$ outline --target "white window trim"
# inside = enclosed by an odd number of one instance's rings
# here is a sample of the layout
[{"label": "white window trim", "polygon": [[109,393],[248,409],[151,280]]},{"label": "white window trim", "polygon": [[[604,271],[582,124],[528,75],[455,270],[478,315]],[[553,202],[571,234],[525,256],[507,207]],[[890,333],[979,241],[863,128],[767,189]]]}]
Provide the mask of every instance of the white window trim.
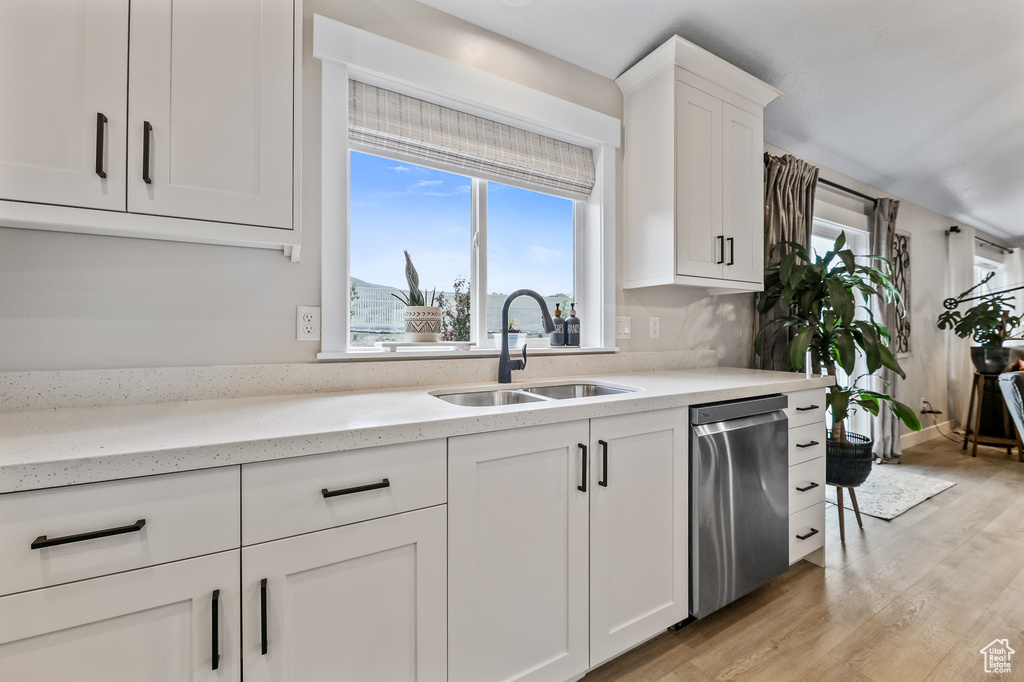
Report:
[{"label": "white window trim", "polygon": [[[348,350],[349,270],[349,207],[348,82],[350,74],[365,82],[590,148],[594,154],[596,182],[590,197],[579,204],[573,215],[584,224],[577,227],[575,290],[580,297],[578,311],[583,324],[583,344],[588,351],[614,351],[615,259],[615,150],[620,146],[621,120],[579,105],[319,15],[313,15],[313,55],[322,61],[321,216],[322,268],[322,337],[319,359],[409,357],[405,354]],[[451,352],[455,357],[497,353],[492,349],[473,352]],[[487,267],[478,257],[475,268]]]}]

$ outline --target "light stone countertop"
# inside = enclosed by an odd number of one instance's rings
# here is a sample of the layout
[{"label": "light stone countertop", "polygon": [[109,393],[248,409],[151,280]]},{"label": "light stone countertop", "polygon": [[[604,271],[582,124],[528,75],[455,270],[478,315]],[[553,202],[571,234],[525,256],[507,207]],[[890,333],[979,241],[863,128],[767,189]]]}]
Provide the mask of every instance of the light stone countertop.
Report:
[{"label": "light stone countertop", "polygon": [[0,493],[11,492],[255,462],[360,448],[689,405],[828,386],[832,377],[805,377],[799,374],[730,368],[697,369],[572,377],[508,384],[501,388],[588,381],[638,388],[635,393],[494,407],[467,407],[452,405],[429,394],[494,386],[481,384],[319,394],[309,394],[25,411],[0,414]]}]

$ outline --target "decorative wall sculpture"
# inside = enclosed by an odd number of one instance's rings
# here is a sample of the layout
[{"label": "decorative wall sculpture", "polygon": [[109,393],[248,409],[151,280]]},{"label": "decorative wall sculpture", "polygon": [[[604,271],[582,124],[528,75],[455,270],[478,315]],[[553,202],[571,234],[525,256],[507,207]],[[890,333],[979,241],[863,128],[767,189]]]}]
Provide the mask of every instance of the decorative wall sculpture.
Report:
[{"label": "decorative wall sculpture", "polygon": [[909,312],[911,308],[910,287],[910,252],[909,245],[910,237],[909,233],[896,231],[894,235],[891,253],[892,271],[892,280],[902,299],[902,304],[894,328],[890,330],[893,337],[893,347],[898,357],[910,356],[911,322]]}]

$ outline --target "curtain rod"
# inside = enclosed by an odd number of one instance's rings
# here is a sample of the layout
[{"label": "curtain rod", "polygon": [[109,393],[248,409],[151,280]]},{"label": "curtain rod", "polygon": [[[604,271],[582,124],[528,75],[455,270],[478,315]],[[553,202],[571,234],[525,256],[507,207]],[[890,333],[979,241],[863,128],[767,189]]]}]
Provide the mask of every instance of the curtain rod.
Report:
[{"label": "curtain rod", "polygon": [[876,204],[879,199],[867,195],[860,192],[823,178],[819,177],[817,182],[853,195]]},{"label": "curtain rod", "polygon": [[[1008,247],[1004,245],[993,242],[976,235],[975,233],[974,239],[998,249],[1002,252],[1006,251],[1011,254],[1014,252],[1013,247]],[[956,225],[950,227],[949,232],[960,233],[960,227]]]}]

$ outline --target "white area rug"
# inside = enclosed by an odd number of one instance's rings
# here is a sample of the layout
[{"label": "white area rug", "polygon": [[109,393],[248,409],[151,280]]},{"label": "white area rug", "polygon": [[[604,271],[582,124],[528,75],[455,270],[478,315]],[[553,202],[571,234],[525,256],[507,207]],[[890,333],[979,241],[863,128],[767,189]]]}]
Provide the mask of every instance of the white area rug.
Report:
[{"label": "white area rug", "polygon": [[[892,464],[874,464],[867,480],[860,486],[856,488],[856,495],[860,512],[878,518],[890,520],[903,513],[925,500],[956,484],[911,472],[904,465]],[[837,504],[836,487],[829,485],[826,489],[826,501],[833,505]],[[844,493],[844,508],[853,509],[849,495]]]}]

